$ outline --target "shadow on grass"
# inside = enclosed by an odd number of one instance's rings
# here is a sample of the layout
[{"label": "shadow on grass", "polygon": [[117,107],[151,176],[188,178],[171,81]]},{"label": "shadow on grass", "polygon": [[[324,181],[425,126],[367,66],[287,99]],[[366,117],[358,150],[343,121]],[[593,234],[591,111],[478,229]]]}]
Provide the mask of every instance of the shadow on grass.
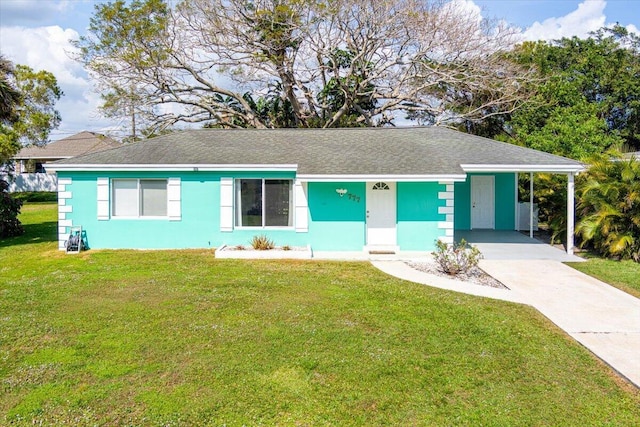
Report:
[{"label": "shadow on grass", "polygon": [[6,247],[20,245],[57,241],[57,222],[53,221],[39,223],[22,225],[25,231],[23,235],[14,237],[4,238],[0,240],[0,247]]}]

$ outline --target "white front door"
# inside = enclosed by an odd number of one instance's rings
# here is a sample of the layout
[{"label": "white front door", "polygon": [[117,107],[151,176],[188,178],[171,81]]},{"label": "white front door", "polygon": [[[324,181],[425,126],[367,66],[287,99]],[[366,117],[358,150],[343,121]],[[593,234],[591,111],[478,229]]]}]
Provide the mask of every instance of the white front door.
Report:
[{"label": "white front door", "polygon": [[396,246],[396,182],[369,182],[367,185],[366,197],[367,225],[367,246]]},{"label": "white front door", "polygon": [[494,176],[471,176],[471,229],[495,229],[495,212],[494,189]]}]

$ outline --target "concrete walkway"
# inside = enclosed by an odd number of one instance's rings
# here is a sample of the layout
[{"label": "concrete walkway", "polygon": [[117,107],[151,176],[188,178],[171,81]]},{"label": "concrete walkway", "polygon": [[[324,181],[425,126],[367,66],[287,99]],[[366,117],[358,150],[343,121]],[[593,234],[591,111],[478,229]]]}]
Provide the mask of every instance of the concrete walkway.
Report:
[{"label": "concrete walkway", "polygon": [[554,260],[533,259],[523,260],[485,260],[480,263],[481,268],[509,288],[508,290],[477,285],[421,272],[410,267],[402,261],[371,261],[373,265],[388,274],[410,281],[441,288],[475,295],[531,305],[632,383],[640,388],[640,300],[613,287]]}]

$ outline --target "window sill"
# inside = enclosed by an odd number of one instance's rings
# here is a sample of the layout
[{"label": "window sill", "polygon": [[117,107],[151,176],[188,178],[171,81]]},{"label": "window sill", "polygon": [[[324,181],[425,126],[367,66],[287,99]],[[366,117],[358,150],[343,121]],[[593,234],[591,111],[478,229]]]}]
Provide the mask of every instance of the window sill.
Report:
[{"label": "window sill", "polygon": [[235,226],[234,229],[237,230],[257,230],[255,231],[262,230],[295,230],[295,226]]},{"label": "window sill", "polygon": [[167,220],[167,221],[171,218],[168,216],[111,216],[110,219],[115,220],[150,220],[154,221],[163,220]]}]

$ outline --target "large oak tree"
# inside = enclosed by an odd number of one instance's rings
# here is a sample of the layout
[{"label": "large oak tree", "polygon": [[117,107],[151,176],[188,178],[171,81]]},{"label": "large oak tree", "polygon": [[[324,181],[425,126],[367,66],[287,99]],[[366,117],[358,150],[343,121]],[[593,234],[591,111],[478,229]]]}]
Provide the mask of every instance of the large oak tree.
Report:
[{"label": "large oak tree", "polygon": [[135,0],[129,3],[118,1],[97,5],[87,35],[77,40],[78,57],[95,76],[105,100],[105,113],[114,116],[135,116],[154,128],[164,128],[180,122],[229,127],[320,127],[381,125],[409,117],[427,123],[455,122],[461,118],[471,120],[515,110],[527,97],[528,70],[505,59],[504,51],[512,45],[513,30],[487,21],[463,9],[463,3],[420,0],[183,0],[171,7],[161,0]]}]

